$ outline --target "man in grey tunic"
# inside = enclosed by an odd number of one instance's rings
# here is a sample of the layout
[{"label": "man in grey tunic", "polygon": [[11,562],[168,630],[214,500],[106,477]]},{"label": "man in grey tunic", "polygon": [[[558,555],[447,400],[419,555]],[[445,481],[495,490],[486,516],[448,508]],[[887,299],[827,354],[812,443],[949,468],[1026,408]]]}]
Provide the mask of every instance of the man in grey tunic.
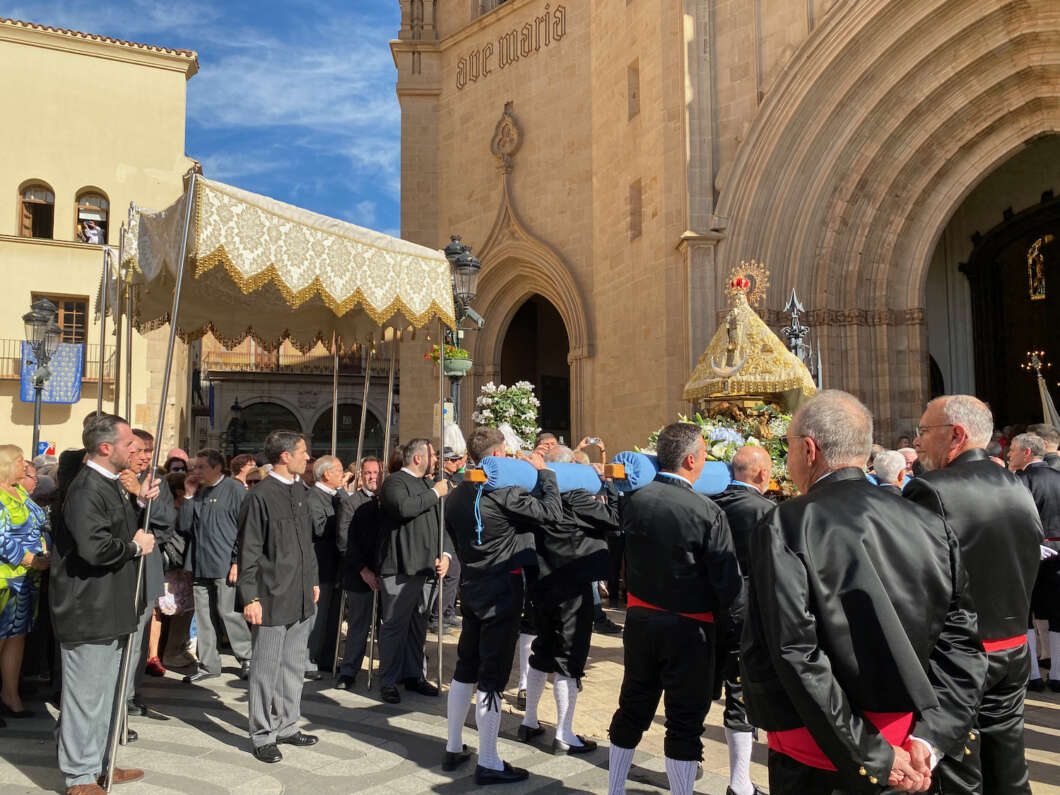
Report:
[{"label": "man in grey tunic", "polygon": [[183,679],[192,684],[221,674],[219,643],[221,627],[216,625],[213,616],[217,615],[223,624],[234,654],[241,665],[240,678],[247,678],[251,653],[251,633],[243,616],[235,608],[237,567],[236,552],[239,513],[247,491],[241,482],[224,475],[224,459],[218,450],[202,450],[194,460],[191,473],[185,481],[185,499],[180,510],[180,531],[192,540],[186,555],[185,569],[192,572],[198,643],[199,669]]},{"label": "man in grey tunic", "polygon": [[296,432],[279,430],[267,436],[263,450],[273,470],[246,496],[239,521],[238,562],[238,593],[244,605],[243,614],[252,627],[253,652],[249,680],[249,728],[256,759],[270,764],[283,759],[276,743],[300,746],[314,745],[318,738],[301,732],[298,727],[307,643],[319,593],[317,565],[312,542],[313,527],[307,503],[307,487],[297,478],[304,473],[308,460],[305,438]]}]

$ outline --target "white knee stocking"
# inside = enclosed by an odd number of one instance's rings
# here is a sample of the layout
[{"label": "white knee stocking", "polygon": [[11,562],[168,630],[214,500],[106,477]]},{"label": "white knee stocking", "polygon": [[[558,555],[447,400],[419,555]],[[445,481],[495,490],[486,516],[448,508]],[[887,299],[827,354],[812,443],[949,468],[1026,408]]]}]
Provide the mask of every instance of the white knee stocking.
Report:
[{"label": "white knee stocking", "polygon": [[1060,632],[1049,631],[1049,642],[1051,663],[1050,664],[1050,680],[1060,680]]},{"label": "white knee stocking", "polygon": [[578,684],[576,679],[557,675],[554,684],[554,694],[557,710],[557,718],[556,739],[570,746],[579,746],[583,744],[577,737],[572,728],[573,719],[578,693]]},{"label": "white knee stocking", "polygon": [[446,750],[453,753],[458,753],[463,749],[462,732],[475,688],[475,684],[459,682],[454,679],[450,685],[447,704],[448,738]]},{"label": "white knee stocking", "polygon": [[1029,680],[1041,679],[1041,675],[1039,663],[1039,659],[1036,642],[1036,632],[1034,628],[1027,630],[1027,641],[1029,652],[1031,668]]},{"label": "white knee stocking", "polygon": [[672,795],[693,795],[693,791],[698,762],[694,761],[674,760],[667,757],[664,762]]},{"label": "white knee stocking", "polygon": [[483,691],[477,691],[476,722],[479,735],[478,765],[493,770],[504,770],[504,765],[497,752],[497,741],[501,722],[500,703],[499,694],[490,694]]},{"label": "white knee stocking", "polygon": [[539,726],[538,715],[538,706],[549,674],[529,666],[526,676],[525,686],[526,694],[526,709],[522,724],[535,729]]},{"label": "white knee stocking", "polygon": [[729,787],[735,795],[753,795],[754,787],[750,777],[750,761],[753,743],[753,737],[751,732],[735,731],[725,728],[725,736],[728,749],[730,773],[730,782]]},{"label": "white knee stocking", "polygon": [[612,744],[609,751],[609,784],[608,795],[625,795],[625,785],[631,766],[635,750],[634,748],[625,748]]},{"label": "white knee stocking", "polygon": [[519,657],[520,665],[519,684],[518,689],[523,690],[527,689],[527,680],[532,643],[536,635],[521,633],[519,636]]}]

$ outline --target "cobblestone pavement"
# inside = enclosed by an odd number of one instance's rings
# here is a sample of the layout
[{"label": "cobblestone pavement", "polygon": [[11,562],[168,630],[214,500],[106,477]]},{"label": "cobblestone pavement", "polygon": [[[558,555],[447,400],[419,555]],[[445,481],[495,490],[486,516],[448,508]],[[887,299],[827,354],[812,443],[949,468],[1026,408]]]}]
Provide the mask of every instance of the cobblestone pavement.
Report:
[{"label": "cobblestone pavement", "polygon": [[[145,768],[145,780],[121,788],[123,795],[143,793],[245,794],[290,793],[460,793],[472,790],[473,760],[453,774],[443,773],[439,767],[445,735],[445,699],[404,694],[401,705],[383,704],[378,698],[378,684],[368,693],[361,680],[355,693],[332,690],[330,680],[306,683],[303,699],[304,729],[320,736],[320,744],[308,749],[284,747],[284,761],[275,765],[258,764],[250,754],[246,730],[246,684],[235,677],[235,667],[201,687],[182,684],[178,670],[161,679],[145,679],[144,698],[153,708],[152,716],[132,718],[141,739],[120,751],[119,766]],[[601,749],[586,757],[555,757],[543,749],[514,741],[521,714],[515,708],[514,678],[506,700],[500,752],[503,758],[532,772],[528,782],[493,789],[507,793],[605,793],[607,788],[606,730],[615,707],[622,674],[622,638],[594,635],[591,659],[575,716],[575,731],[601,740]],[[62,791],[64,782],[56,767],[53,706],[30,700],[39,717],[22,721],[8,720],[8,727],[0,730],[0,789],[5,795]],[[1035,694],[1027,701],[1027,744],[1035,795],[1060,795],[1060,694]],[[641,794],[667,791],[663,760],[663,719],[661,713],[639,748],[627,792]],[[708,714],[703,767],[695,792],[725,795],[728,760],[718,703]],[[547,729],[544,746],[550,745],[556,713],[550,685],[542,698],[540,717]],[[755,744],[752,776],[762,787],[766,782],[764,744]],[[445,636],[447,678],[455,659],[456,633]],[[472,709],[464,741],[476,748]],[[433,672],[437,637],[428,637]],[[621,612],[611,611],[613,619],[622,622]]]}]

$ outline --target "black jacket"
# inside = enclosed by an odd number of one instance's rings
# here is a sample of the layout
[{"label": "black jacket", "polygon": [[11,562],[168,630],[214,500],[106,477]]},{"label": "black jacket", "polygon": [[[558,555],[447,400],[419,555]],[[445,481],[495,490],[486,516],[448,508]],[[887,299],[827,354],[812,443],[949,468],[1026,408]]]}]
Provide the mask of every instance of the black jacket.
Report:
[{"label": "black jacket", "polygon": [[535,490],[531,494],[521,487],[503,488],[488,492],[480,485],[465,481],[448,496],[446,507],[446,525],[448,534],[455,542],[461,566],[461,600],[464,605],[476,611],[480,618],[486,618],[507,607],[494,602],[509,593],[506,583],[501,583],[494,591],[494,581],[505,579],[497,576],[522,568],[536,569],[538,563],[534,540],[534,530],[543,522],[559,522],[562,517],[562,504],[555,475],[550,469],[539,470]]},{"label": "black jacket", "polygon": [[609,555],[606,537],[618,530],[617,501],[601,501],[582,488],[561,494],[562,515],[559,521],[542,521],[535,526],[535,543],[538,559],[539,576],[533,587],[533,597],[538,602],[558,603],[572,598],[583,590],[582,586],[598,580],[606,580],[609,575]]},{"label": "black jacket", "polygon": [[[815,483],[805,495],[784,502],[752,533],[750,546],[751,588],[741,652],[742,683],[751,723],[770,732],[805,727],[853,792],[880,792],[894,762],[892,748],[863,716],[862,712],[914,712],[914,733],[950,755],[962,753],[987,670],[956,539],[943,519],[871,484],[858,468],[844,468]],[[880,782],[872,788],[860,769]]]},{"label": "black jacket", "polygon": [[313,589],[318,583],[316,558],[312,544],[312,523],[307,504],[307,488],[300,480],[288,485],[270,474],[249,492],[243,502],[239,520],[238,557],[238,594],[244,606],[256,598],[261,602],[263,614],[262,624],[268,626],[288,625],[312,617],[315,609]]},{"label": "black jacket", "polygon": [[968,573],[972,596],[979,615],[979,630],[983,639],[1007,639],[1026,633],[1032,590],[1039,566],[1042,525],[1030,494],[1013,473],[991,461],[984,450],[974,449],[960,455],[944,468],[926,472],[908,484],[902,493],[905,497],[944,517],[959,540],[963,564]]},{"label": "black jacket", "polygon": [[180,508],[178,526],[181,533],[190,539],[185,558],[185,570],[190,571],[195,578],[216,579],[227,578],[231,564],[238,562],[237,543],[241,510],[248,493],[241,482],[232,477],[224,476],[215,486],[200,485],[193,496],[185,499]]},{"label": "black jacket", "polygon": [[1047,464],[1034,462],[1017,473],[1024,484],[1030,491],[1041,521],[1045,538],[1057,540],[1044,542],[1046,546],[1060,552],[1060,471],[1052,468]]},{"label": "black jacket", "polygon": [[370,495],[359,489],[341,501],[337,514],[336,522],[337,534],[337,546],[343,556],[342,585],[344,589],[365,594],[371,590],[361,575],[362,568],[367,568],[374,573],[378,573],[381,516],[378,497],[374,494]]},{"label": "black jacket", "polygon": [[628,593],[647,603],[664,610],[683,613],[721,613],[736,599],[743,585],[727,519],[715,503],[694,491],[687,482],[660,474],[651,482],[623,498],[621,526],[625,534],[626,581]]},{"label": "black jacket", "polygon": [[[434,560],[439,557],[438,495],[424,479],[400,470],[386,477],[380,491],[382,518],[381,560],[376,572],[383,575],[407,574],[434,574]],[[452,545],[447,536],[443,541],[442,551],[452,553]]]},{"label": "black jacket", "polygon": [[[86,465],[74,476],[67,489],[62,509],[53,524],[55,558],[50,570],[50,604],[56,638],[65,643],[108,641],[135,631],[138,622],[134,602],[137,574],[136,546],[132,541],[138,526],[138,509],[118,479],[112,481]],[[144,604],[145,592],[142,588],[139,603]]]},{"label": "black jacket", "polygon": [[766,515],[776,507],[775,503],[764,496],[755,488],[733,483],[722,492],[712,497],[713,501],[719,506],[726,515],[733,541],[735,552],[742,572],[745,577],[749,575],[749,567],[747,553],[751,533]]},{"label": "black jacket", "polygon": [[1051,468],[1060,470],[1060,454],[1053,452],[1049,452],[1045,454],[1043,461],[1044,460]]},{"label": "black jacket", "polygon": [[330,495],[315,485],[307,492],[307,504],[313,524],[313,545],[316,556],[320,583],[338,584],[341,577],[340,559],[336,536],[337,508],[342,500],[341,494]]}]

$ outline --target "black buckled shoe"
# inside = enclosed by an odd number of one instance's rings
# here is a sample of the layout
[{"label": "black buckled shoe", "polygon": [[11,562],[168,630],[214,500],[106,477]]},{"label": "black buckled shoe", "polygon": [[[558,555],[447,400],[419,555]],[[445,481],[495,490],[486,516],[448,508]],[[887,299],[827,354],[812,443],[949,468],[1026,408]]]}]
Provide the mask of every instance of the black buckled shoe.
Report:
[{"label": "black buckled shoe", "polygon": [[596,750],[598,745],[596,741],[590,740],[580,735],[575,735],[582,744],[580,745],[570,745],[558,739],[554,739],[552,745],[552,750],[553,754],[581,755],[591,753]]},{"label": "black buckled shoe", "polygon": [[350,691],[354,690],[356,682],[356,676],[340,675],[334,687],[337,689]]},{"label": "black buckled shoe", "polygon": [[449,772],[455,770],[468,760],[471,755],[471,751],[467,745],[463,743],[461,751],[457,752],[450,752],[446,749],[442,764],[442,771]]},{"label": "black buckled shoe", "polygon": [[518,728],[518,738],[520,742],[527,743],[531,742],[531,740],[544,734],[545,730],[540,725],[536,727],[532,727],[522,724]]},{"label": "black buckled shoe", "polygon": [[321,681],[324,677],[324,673],[318,670],[313,670],[309,671],[304,671],[304,678],[309,681]]},{"label": "black buckled shoe", "polygon": [[1039,677],[1039,678],[1029,680],[1027,686],[1027,690],[1033,692],[1044,692],[1046,688],[1046,685],[1043,679]]},{"label": "black buckled shoe", "polygon": [[253,748],[253,754],[255,758],[262,762],[269,763],[275,763],[281,761],[283,757],[282,754],[275,743]]},{"label": "black buckled shoe", "polygon": [[188,683],[199,683],[219,676],[219,674],[212,673],[204,669],[200,669],[192,674],[187,675],[183,678],[183,682]]},{"label": "black buckled shoe", "polygon": [[138,741],[138,733],[134,730],[130,728],[126,728],[126,743],[132,743]]},{"label": "black buckled shoe", "polygon": [[[753,788],[752,795],[767,795],[755,785],[752,784]],[[726,791],[726,795],[736,795],[736,793],[730,788],[732,787],[727,787]]]},{"label": "black buckled shoe", "polygon": [[242,680],[248,680],[250,673],[250,659],[241,661],[240,667],[239,678]]},{"label": "black buckled shoe", "polygon": [[529,773],[526,769],[514,767],[509,762],[503,762],[504,768],[500,771],[489,769],[477,764],[475,774],[475,781],[477,785],[482,786],[497,784],[513,783],[525,780],[529,777]]},{"label": "black buckled shoe", "polygon": [[417,680],[406,680],[405,684],[406,690],[426,696],[434,697],[439,695],[439,691],[438,687],[427,681],[424,677]]},{"label": "black buckled shoe", "polygon": [[527,693],[525,689],[521,689],[517,691],[516,704],[516,708],[521,711],[525,711],[526,709]]},{"label": "black buckled shoe", "polygon": [[283,737],[277,737],[277,744],[288,744],[301,747],[305,747],[317,744],[319,737],[298,731],[296,733]]},{"label": "black buckled shoe", "polygon": [[401,702],[401,698],[400,693],[397,687],[393,685],[381,686],[380,695],[384,702],[392,704],[396,704]]}]

